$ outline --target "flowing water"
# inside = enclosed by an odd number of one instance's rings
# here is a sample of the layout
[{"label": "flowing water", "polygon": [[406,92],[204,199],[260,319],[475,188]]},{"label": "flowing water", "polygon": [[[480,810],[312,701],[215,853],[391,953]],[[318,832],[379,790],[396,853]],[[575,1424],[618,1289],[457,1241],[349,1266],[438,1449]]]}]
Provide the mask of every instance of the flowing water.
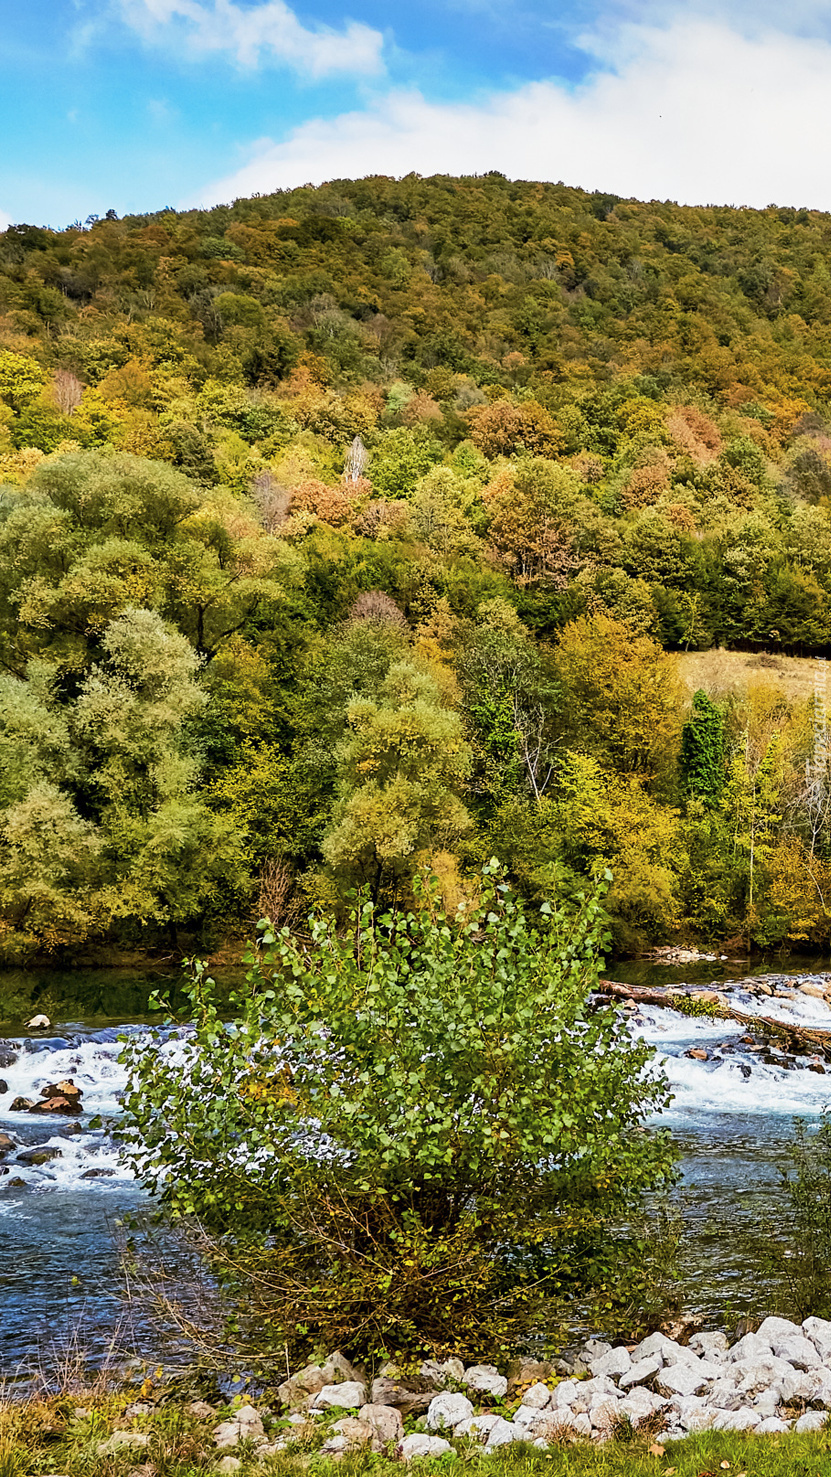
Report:
[{"label": "flowing water", "polygon": [[[12,1375],[28,1360],[53,1361],[56,1349],[78,1337],[92,1362],[102,1359],[123,1317],[114,1226],[146,1201],[119,1157],[106,1122],[117,1119],[125,1080],[119,1061],[119,1034],[147,1031],[148,998],[159,977],[93,972],[88,974],[0,977],[0,1130],[15,1139],[15,1146],[0,1162],[0,1375]],[[831,1077],[812,1069],[809,1060],[772,1049],[754,1050],[741,1024],[642,1006],[633,1017],[632,1029],[656,1046],[675,1097],[663,1120],[673,1131],[682,1153],[683,1181],[679,1195],[685,1226],[685,1303],[710,1313],[715,1321],[750,1308],[759,1285],[746,1235],[783,1205],[780,1178],[795,1115],[815,1119],[831,1097]],[[785,989],[785,998],[759,997],[743,987],[736,965],[710,963],[679,968],[630,966],[613,971],[616,978],[647,985],[732,979],[725,996],[744,1011],[831,1029],[831,1010],[823,1000]],[[79,1119],[39,1119],[10,1109],[16,1096],[37,1098],[43,1085],[71,1077],[82,1090],[83,1112]],[[796,982],[824,971],[826,961],[790,961]],[[21,1022],[42,1011],[52,1018],[48,1032],[26,1032]],[[55,1149],[58,1155],[38,1165],[18,1158],[31,1148]],[[707,1051],[706,1062],[686,1055],[693,1047]],[[769,970],[777,990],[782,964]]]}]

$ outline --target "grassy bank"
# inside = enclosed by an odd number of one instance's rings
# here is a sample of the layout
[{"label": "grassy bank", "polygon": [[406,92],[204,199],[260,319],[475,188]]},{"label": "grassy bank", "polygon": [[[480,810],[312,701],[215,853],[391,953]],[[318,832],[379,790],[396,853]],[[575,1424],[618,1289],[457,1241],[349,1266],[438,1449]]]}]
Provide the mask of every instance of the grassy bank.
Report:
[{"label": "grassy bank", "polygon": [[[0,1477],[59,1474],[65,1477],[175,1477],[215,1470],[229,1453],[217,1450],[213,1437],[214,1426],[232,1413],[228,1407],[208,1408],[175,1402],[128,1415],[136,1394],[96,1397],[78,1393],[55,1398],[0,1402]],[[626,1431],[604,1446],[578,1444],[541,1450],[529,1445],[508,1447],[488,1456],[469,1439],[456,1441],[456,1450],[438,1459],[416,1461],[417,1469],[434,1468],[445,1474],[486,1472],[489,1477],[518,1477],[537,1473],[567,1477],[653,1477],[660,1472],[677,1477],[720,1477],[721,1472],[761,1477],[831,1474],[831,1432],[763,1437],[707,1432],[665,1445],[659,1433]],[[256,1473],[295,1477],[306,1472],[354,1477],[401,1472],[401,1463],[392,1456],[351,1453],[337,1461],[319,1454],[329,1421],[301,1430],[294,1449],[262,1459],[245,1442],[233,1452],[241,1477]],[[262,1408],[269,1440],[277,1441],[288,1425]],[[113,1438],[115,1433],[131,1433],[134,1440]]]}]

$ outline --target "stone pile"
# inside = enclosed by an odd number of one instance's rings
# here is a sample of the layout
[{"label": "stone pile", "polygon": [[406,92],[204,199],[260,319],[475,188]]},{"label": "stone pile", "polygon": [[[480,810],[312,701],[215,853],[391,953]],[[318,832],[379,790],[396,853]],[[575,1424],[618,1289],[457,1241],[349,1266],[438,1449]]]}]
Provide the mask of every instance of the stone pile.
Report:
[{"label": "stone pile", "polygon": [[77,1116],[82,1112],[82,1091],[71,1078],[53,1084],[49,1084],[40,1090],[40,1096],[37,1100],[19,1096],[11,1102],[10,1112],[24,1112],[37,1116],[48,1115]]},{"label": "stone pile", "polygon": [[[287,1448],[327,1413],[345,1412],[327,1428],[322,1453],[333,1456],[361,1448],[405,1459],[444,1455],[460,1440],[480,1444],[487,1453],[521,1440],[542,1448],[572,1440],[606,1441],[618,1431],[648,1421],[665,1441],[708,1429],[766,1434],[820,1430],[831,1411],[831,1322],[812,1317],[800,1325],[772,1316],[730,1346],[724,1333],[695,1333],[687,1346],[657,1332],[633,1346],[615,1346],[591,1339],[570,1364],[559,1362],[560,1379],[551,1365],[527,1363],[511,1383],[491,1365],[464,1366],[461,1360],[425,1361],[418,1376],[404,1379],[393,1365],[384,1366],[371,1383],[339,1353],[290,1377],[279,1389],[280,1400],[291,1409],[286,1430],[269,1442],[256,1411],[245,1406],[213,1433],[220,1451],[251,1439],[262,1457]],[[404,1436],[404,1416],[417,1416],[420,1429]]]}]

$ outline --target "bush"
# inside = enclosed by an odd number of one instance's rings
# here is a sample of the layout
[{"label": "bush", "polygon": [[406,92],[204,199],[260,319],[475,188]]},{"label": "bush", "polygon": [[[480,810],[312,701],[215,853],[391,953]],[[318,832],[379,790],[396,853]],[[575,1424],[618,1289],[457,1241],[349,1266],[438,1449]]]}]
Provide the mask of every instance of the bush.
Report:
[{"label": "bush", "polygon": [[533,922],[491,862],[480,879],[478,902],[450,921],[434,901],[427,881],[416,882],[417,911],[380,915],[360,899],[342,937],[328,919],[312,919],[310,947],[264,922],[232,1023],[221,1021],[212,983],[197,964],[190,998],[197,1012],[196,1033],[173,1053],[126,1046],[131,1073],[125,1134],[132,1162],[175,1219],[200,1221],[212,1261],[233,1299],[239,1348],[296,1353],[336,1345],[357,1355],[463,1348],[468,1355],[493,1354],[529,1335],[559,1332],[564,1317],[592,1298],[609,1326],[619,1293],[631,1309],[635,1272],[632,1246],[615,1236],[611,1224],[635,1207],[643,1191],[670,1178],[672,1157],[666,1134],[644,1128],[644,1119],[669,1100],[664,1078],[646,1071],[652,1049],[631,1040],[617,1013],[591,1001],[604,940],[599,897],[582,897],[572,912],[544,904]]}]

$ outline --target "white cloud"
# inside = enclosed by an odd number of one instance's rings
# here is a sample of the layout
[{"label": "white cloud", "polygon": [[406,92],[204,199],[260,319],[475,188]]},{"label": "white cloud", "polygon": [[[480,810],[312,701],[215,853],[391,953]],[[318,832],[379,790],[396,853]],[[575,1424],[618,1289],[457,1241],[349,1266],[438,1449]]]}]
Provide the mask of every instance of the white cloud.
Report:
[{"label": "white cloud", "polygon": [[322,25],[311,30],[303,25],[284,0],[269,0],[246,9],[230,0],[120,0],[123,19],[147,41],[171,49],[182,43],[190,56],[218,53],[232,55],[241,66],[252,67],[271,61],[291,67],[313,79],[337,73],[351,73],[363,76],[376,74],[383,70],[381,33],[364,24],[348,21],[340,31]]},{"label": "white cloud", "polygon": [[0,232],[5,231],[12,223],[12,217],[0,208]]},{"label": "white cloud", "polygon": [[330,119],[308,120],[279,142],[265,140],[253,146],[250,160],[235,173],[204,186],[187,203],[208,204],[305,182],[378,173],[479,173],[495,168],[513,177],[556,180],[643,198],[672,198],[684,203],[806,204],[831,210],[831,175],[827,162],[831,133],[831,45],[823,40],[808,40],[771,30],[751,38],[721,22],[701,18],[677,20],[665,27],[625,24],[613,39],[591,41],[598,67],[576,91],[554,81],[535,82],[467,103],[432,103],[419,92],[392,89],[365,108]]}]

